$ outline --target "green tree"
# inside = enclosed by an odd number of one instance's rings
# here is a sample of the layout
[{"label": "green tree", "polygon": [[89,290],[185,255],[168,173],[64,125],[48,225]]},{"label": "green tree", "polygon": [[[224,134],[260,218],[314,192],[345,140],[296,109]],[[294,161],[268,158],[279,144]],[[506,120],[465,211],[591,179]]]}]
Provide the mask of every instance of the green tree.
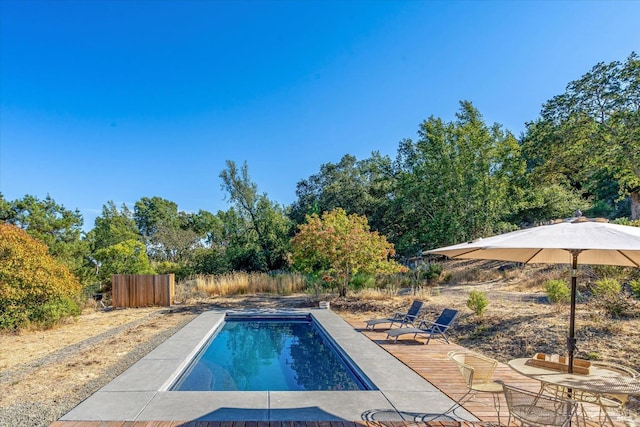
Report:
[{"label": "green tree", "polygon": [[0,329],[15,329],[32,324],[38,324],[46,327],[54,325],[63,317],[80,314],[78,303],[81,289],[81,284],[65,265],[51,256],[46,245],[30,236],[23,230],[11,224],[0,222]]},{"label": "green tree", "polygon": [[134,218],[137,226],[144,237],[150,240],[156,232],[160,226],[175,228],[179,228],[180,222],[177,203],[158,197],[144,197],[135,203],[134,208]]},{"label": "green tree", "polygon": [[337,164],[329,163],[321,165],[319,173],[297,183],[296,192],[297,198],[291,209],[290,216],[296,224],[304,223],[306,215],[341,208],[348,213],[353,213],[367,217],[372,228],[378,230],[383,226],[382,219],[386,210],[387,197],[393,184],[393,175],[391,171],[391,159],[374,151],[371,158],[359,161],[354,156],[347,154]]},{"label": "green tree", "polygon": [[193,230],[189,228],[180,228],[163,225],[159,225],[154,234],[152,240],[154,251],[154,260],[164,260],[179,263],[183,263],[190,260],[195,249],[201,247],[200,236]]},{"label": "green tree", "polygon": [[91,279],[93,268],[89,260],[89,246],[82,238],[82,230],[83,220],[79,210],[71,211],[59,204],[48,194],[43,201],[32,195],[26,195],[21,199],[10,202],[4,201],[0,207],[5,221],[23,229],[31,236],[47,246],[50,255],[66,265],[78,279],[85,283]]},{"label": "green tree", "polygon": [[511,217],[514,223],[525,225],[539,224],[553,219],[564,218],[572,216],[577,208],[584,212],[590,207],[588,203],[576,190],[558,183],[552,183],[545,185],[534,185],[529,182],[524,191],[523,197],[519,208]]},{"label": "green tree", "polygon": [[206,236],[206,230],[201,229],[206,225],[199,215],[178,211],[177,203],[158,197],[143,197],[134,206],[134,216],[136,223],[144,237],[149,257],[155,262],[169,261],[171,263],[185,264],[192,259],[193,253],[196,249],[202,246],[200,241]]},{"label": "green tree", "polygon": [[209,248],[203,248],[197,249],[194,253],[192,266],[193,268],[193,272],[199,274],[222,274],[229,271],[231,268],[230,262],[227,256],[225,248],[221,247],[211,247]]},{"label": "green tree", "polygon": [[11,217],[11,203],[7,200],[4,197],[0,191],[0,221],[8,221]]},{"label": "green tree", "polygon": [[117,274],[153,274],[154,272],[150,265],[145,246],[138,240],[133,239],[117,243],[108,247],[97,250],[94,255],[96,259],[100,264],[100,267],[98,276],[102,284],[108,287],[110,285],[112,275]]},{"label": "green tree", "polygon": [[132,213],[124,203],[119,211],[113,201],[109,201],[102,207],[102,214],[95,219],[94,228],[88,233],[87,238],[91,244],[93,250],[99,250],[127,240],[143,240],[134,219]]},{"label": "green tree", "polygon": [[205,241],[206,246],[222,246],[226,244],[226,237],[224,231],[224,223],[223,225],[224,212],[220,211],[215,215],[210,212],[203,210],[201,210],[196,214],[189,216],[188,221],[188,228],[192,230]]},{"label": "green tree", "polygon": [[258,194],[257,185],[250,180],[246,161],[239,171],[234,161],[226,161],[227,168],[219,174],[222,181],[222,189],[228,193],[229,200],[233,205],[233,222],[228,225],[235,228],[231,232],[233,237],[227,250],[234,261],[234,266],[242,266],[252,270],[276,270],[287,266],[288,241],[291,235],[292,225],[283,207],[270,201],[266,194]]},{"label": "green tree", "polygon": [[434,247],[457,243],[512,228],[511,224],[504,224],[505,219],[513,214],[522,197],[521,181],[525,170],[518,143],[511,133],[503,131],[500,125],[486,126],[479,112],[469,102],[462,102],[455,122],[449,123],[432,117],[422,123],[418,132],[419,139],[415,142],[409,139],[401,141],[398,156],[398,179],[389,213],[389,221],[395,220],[397,225],[394,230],[398,250],[406,254],[418,254],[425,246]]},{"label": "green tree", "polygon": [[[533,176],[540,184],[557,183],[568,185],[582,193],[583,197],[594,199],[612,205],[624,198],[628,198],[632,220],[640,217],[640,59],[636,53],[632,53],[625,62],[598,63],[587,73],[579,79],[569,83],[565,92],[544,103],[540,118],[534,122],[528,124],[523,146]],[[614,217],[624,214],[619,206],[612,206],[609,210]]]},{"label": "green tree", "polygon": [[292,240],[292,259],[295,268],[306,273],[321,272],[332,275],[338,284],[340,296],[346,296],[349,283],[354,274],[363,273],[377,274],[403,271],[406,268],[389,258],[395,254],[393,244],[389,243],[384,236],[370,230],[366,217],[360,216],[355,214],[347,215],[344,209],[338,208],[332,211],[323,213],[322,218],[315,214],[307,216],[307,222],[299,226],[299,231]]}]

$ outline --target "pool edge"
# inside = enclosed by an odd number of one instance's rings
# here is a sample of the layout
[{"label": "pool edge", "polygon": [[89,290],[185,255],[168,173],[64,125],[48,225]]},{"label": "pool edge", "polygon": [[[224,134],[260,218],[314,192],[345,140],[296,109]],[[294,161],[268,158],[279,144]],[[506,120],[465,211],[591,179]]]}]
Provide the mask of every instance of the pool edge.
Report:
[{"label": "pool edge", "polygon": [[[293,310],[277,310],[277,313],[309,313],[330,335],[340,349],[350,358],[378,389],[373,391],[239,392],[199,392],[171,391],[167,389],[220,324],[227,312],[259,313],[274,312],[273,310],[212,310],[203,313],[111,382],[63,416],[61,420],[89,421],[93,420],[158,421],[176,420],[219,421],[239,420],[248,421],[282,421],[359,420],[371,413],[383,414],[389,420],[408,420],[408,414],[424,413],[426,407],[444,411],[454,402],[379,346],[351,326],[338,315],[327,309],[297,309]],[[463,411],[461,420],[476,420],[472,415]],[[167,377],[161,373],[170,371]]]}]

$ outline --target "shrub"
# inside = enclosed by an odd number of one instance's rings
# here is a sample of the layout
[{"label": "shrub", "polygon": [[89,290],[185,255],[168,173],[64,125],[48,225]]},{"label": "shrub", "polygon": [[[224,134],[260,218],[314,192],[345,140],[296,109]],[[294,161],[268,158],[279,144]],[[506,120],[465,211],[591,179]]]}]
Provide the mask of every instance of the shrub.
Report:
[{"label": "shrub", "polygon": [[364,273],[358,273],[351,278],[350,282],[350,286],[356,290],[364,288],[375,288],[375,277],[372,275]]},{"label": "shrub", "polygon": [[632,280],[629,282],[629,286],[631,290],[631,291],[635,297],[640,299],[640,280]]},{"label": "shrub", "polygon": [[597,299],[597,305],[608,314],[611,318],[617,318],[630,317],[635,315],[635,305],[633,304],[633,300],[626,295],[620,294],[606,294]]},{"label": "shrub", "polygon": [[623,225],[640,227],[640,219],[635,220],[631,220],[628,218],[618,218],[614,220],[611,223]]},{"label": "shrub", "polygon": [[423,275],[427,281],[428,285],[429,284],[433,283],[433,281],[438,279],[442,273],[442,269],[441,265],[437,264],[429,264],[425,269],[423,273]]},{"label": "shrub", "polygon": [[466,303],[467,307],[474,311],[475,315],[481,315],[485,312],[487,307],[489,303],[486,293],[476,290],[472,290]]},{"label": "shrub", "polygon": [[591,265],[586,269],[591,271],[595,278],[607,278],[612,279],[623,280],[626,276],[627,267],[608,265]]},{"label": "shrub", "polygon": [[77,302],[69,298],[61,297],[46,302],[35,308],[31,317],[32,323],[48,328],[53,326],[63,319],[70,316],[78,316],[81,312]]},{"label": "shrub", "polygon": [[591,292],[594,298],[610,297],[618,295],[621,291],[622,287],[619,281],[615,279],[610,279],[606,278],[594,282],[591,286]]},{"label": "shrub", "polygon": [[12,225],[0,223],[0,329],[15,330],[31,325],[49,327],[66,317],[78,315],[80,311],[78,304],[80,298],[82,286],[65,265],[57,261],[48,254],[48,248],[28,235],[24,230]]},{"label": "shrub", "polygon": [[570,301],[570,287],[565,281],[561,280],[549,280],[544,283],[545,292],[550,302],[555,304],[560,303],[565,303]]}]

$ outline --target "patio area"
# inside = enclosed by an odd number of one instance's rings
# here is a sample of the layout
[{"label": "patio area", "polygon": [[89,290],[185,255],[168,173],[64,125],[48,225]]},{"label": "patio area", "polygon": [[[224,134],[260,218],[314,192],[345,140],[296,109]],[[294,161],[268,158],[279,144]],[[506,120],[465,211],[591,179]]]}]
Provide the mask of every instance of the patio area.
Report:
[{"label": "patio area", "polygon": [[[138,410],[138,414],[146,412],[147,418],[124,415],[116,417],[103,411],[109,397],[119,395],[107,393],[119,390],[112,384],[85,401],[60,420],[53,423],[52,427],[100,426],[113,427],[133,426],[138,427],[201,426],[212,427],[227,426],[252,427],[305,426],[342,427],[359,425],[364,426],[449,426],[498,425],[498,418],[493,406],[492,396],[478,397],[476,402],[470,402],[450,415],[437,417],[464,395],[467,388],[456,366],[446,355],[451,351],[465,351],[463,347],[434,339],[427,345],[422,344],[423,340],[400,339],[397,344],[386,340],[385,329],[365,330],[363,321],[351,319],[344,320],[328,310],[311,310],[324,320],[323,327],[338,328],[330,331],[340,344],[358,364],[375,368],[366,373],[375,376],[375,370],[380,374],[372,380],[381,388],[376,392],[368,392],[358,397],[353,395],[356,406],[355,411],[340,413],[339,402],[346,399],[337,392],[332,393],[339,400],[315,401],[321,396],[310,394],[300,401],[302,395],[293,396],[280,395],[287,401],[285,407],[292,410],[276,421],[268,417],[261,420],[249,420],[243,416],[235,418],[208,419],[191,415],[184,405],[199,406],[198,400],[180,399],[181,407],[173,410],[167,406],[167,395],[155,402],[150,400]],[[534,391],[539,389],[540,383],[516,372],[507,365],[500,362],[493,377],[509,384]],[[315,419],[305,416],[297,418],[296,406],[307,407],[312,404],[320,406],[322,416]],[[145,362],[159,367],[162,351],[157,349],[149,355],[156,358]],[[500,421],[505,424],[509,415],[502,395]],[[236,414],[266,409],[259,405],[237,410]],[[179,341],[172,341],[164,345],[175,348]],[[409,393],[404,392],[406,381],[410,381]],[[332,418],[323,416],[328,412],[339,415]],[[187,329],[184,333],[186,337],[194,331]],[[276,393],[265,398],[275,400]],[[162,411],[172,416],[161,417]],[[393,418],[397,412],[402,418]],[[163,392],[153,392],[162,397]],[[188,416],[180,417],[180,411]],[[128,395],[120,393],[122,399]],[[211,398],[204,398],[210,404]],[[158,408],[153,412],[154,404]],[[432,416],[421,419],[425,415]]]}]

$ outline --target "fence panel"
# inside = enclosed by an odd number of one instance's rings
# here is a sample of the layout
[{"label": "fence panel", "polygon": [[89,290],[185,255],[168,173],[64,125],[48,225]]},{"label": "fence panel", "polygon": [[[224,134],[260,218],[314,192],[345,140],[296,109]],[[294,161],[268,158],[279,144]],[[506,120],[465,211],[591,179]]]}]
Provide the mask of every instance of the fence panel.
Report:
[{"label": "fence panel", "polygon": [[155,305],[164,306],[170,306],[173,302],[175,286],[175,278],[174,274],[166,274],[162,275],[112,275],[112,298],[113,306],[117,308],[151,306]]}]

